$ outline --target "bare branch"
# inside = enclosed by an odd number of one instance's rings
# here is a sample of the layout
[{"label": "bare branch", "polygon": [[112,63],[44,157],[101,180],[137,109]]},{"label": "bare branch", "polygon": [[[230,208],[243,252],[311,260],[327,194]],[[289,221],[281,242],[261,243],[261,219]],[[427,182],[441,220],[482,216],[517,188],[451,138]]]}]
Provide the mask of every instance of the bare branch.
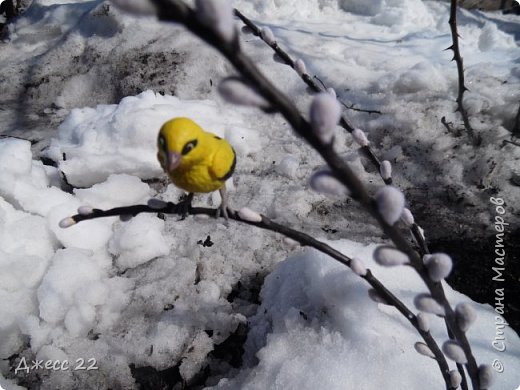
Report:
[{"label": "bare branch", "polygon": [[[296,62],[283,50],[279,46],[275,41],[270,43],[266,42],[285,63],[293,68],[296,66]],[[305,72],[300,77],[309,87],[313,91],[317,93],[321,92],[327,89],[323,82],[317,76],[313,76],[322,84],[323,88],[318,85],[309,74]],[[261,30],[258,26],[236,9],[235,8],[235,13],[241,20],[253,33],[255,35],[259,37],[265,42],[265,40],[262,36]],[[361,149],[365,155],[377,169],[379,173],[381,162],[370,146],[368,146]],[[344,115],[341,116],[339,124],[351,134],[355,129],[348,121]],[[345,103],[338,100],[341,104],[347,108],[355,110],[381,114],[379,111],[366,111],[347,106]],[[392,184],[392,178],[384,180],[385,184]]]},{"label": "bare branch", "polygon": [[[311,247],[331,257],[342,264],[352,269],[352,259],[324,243],[302,232],[275,222],[261,214],[261,220],[257,221],[250,219],[242,218],[236,210],[228,209],[228,219],[247,224],[263,229],[282,234],[304,246]],[[113,208],[108,210],[92,209],[87,213],[77,214],[62,220],[62,227],[69,227],[80,222],[99,218],[119,216],[126,219],[130,216],[134,217],[140,213],[157,213],[182,215],[186,210],[182,203],[165,202],[153,199],[146,205],[136,205]],[[362,275],[356,274],[367,281],[370,285],[387,304],[395,307],[399,312],[403,314],[420,335],[433,353],[442,371],[449,374],[449,367],[441,350],[429,331],[421,329],[416,315],[397,297],[382,284],[372,273],[369,268]],[[206,215],[217,218],[219,209],[199,207],[191,207],[187,210],[189,215]]]},{"label": "bare branch", "polygon": [[503,140],[503,144],[504,144],[508,143],[516,146],[520,146],[520,143],[519,143],[512,141],[507,140]]},{"label": "bare branch", "polygon": [[519,106],[515,120],[515,124],[514,124],[512,132],[513,136],[518,137],[520,137],[520,104]]},{"label": "bare branch", "polygon": [[[296,133],[304,139],[322,156],[338,179],[350,190],[352,198],[360,202],[363,207],[377,220],[385,234],[392,240],[397,248],[408,255],[411,265],[424,281],[432,296],[444,309],[446,321],[465,354],[467,361],[466,365],[475,389],[479,389],[478,368],[469,343],[464,332],[457,325],[455,314],[445,295],[441,282],[437,282],[430,279],[426,268],[422,261],[422,256],[415,250],[397,227],[389,225],[384,219],[377,206],[376,202],[369,194],[364,185],[347,164],[334,150],[332,143],[324,144],[315,133],[309,122],[303,118],[290,99],[278,90],[257,68],[251,59],[241,51],[238,36],[227,42],[215,34],[212,29],[200,23],[194,12],[180,0],[150,0],[157,6],[159,19],[166,21],[179,22],[209,44],[213,46],[223,54],[246,80],[257,87],[257,91],[279,111],[291,125]],[[438,360],[443,377],[449,388],[449,373],[444,365]]]}]

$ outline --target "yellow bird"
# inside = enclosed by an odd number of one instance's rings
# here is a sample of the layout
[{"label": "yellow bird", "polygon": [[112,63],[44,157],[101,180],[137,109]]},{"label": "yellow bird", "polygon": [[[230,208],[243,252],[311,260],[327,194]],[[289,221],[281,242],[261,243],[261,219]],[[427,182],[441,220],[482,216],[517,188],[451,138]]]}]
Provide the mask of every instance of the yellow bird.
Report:
[{"label": "yellow bird", "polygon": [[157,157],[162,167],[176,186],[188,192],[188,197],[184,200],[185,213],[187,213],[193,198],[193,193],[206,193],[219,190],[222,200],[218,213],[227,218],[227,197],[225,181],[231,177],[234,171],[236,163],[236,155],[234,150],[227,141],[209,132],[204,131],[201,127],[189,118],[179,117],[167,121],[161,128],[158,135],[158,150]]}]

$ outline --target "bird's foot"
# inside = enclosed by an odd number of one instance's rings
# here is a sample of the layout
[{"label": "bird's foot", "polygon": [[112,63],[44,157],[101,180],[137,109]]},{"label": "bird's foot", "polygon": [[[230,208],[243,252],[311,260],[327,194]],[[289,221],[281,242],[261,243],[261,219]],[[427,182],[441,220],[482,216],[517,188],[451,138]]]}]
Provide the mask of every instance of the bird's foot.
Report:
[{"label": "bird's foot", "polygon": [[189,193],[182,196],[178,204],[177,205],[178,214],[181,216],[180,221],[184,220],[188,216],[192,206],[193,193]]},{"label": "bird's foot", "polygon": [[232,210],[225,206],[221,205],[217,210],[216,215],[215,215],[217,219],[221,217],[225,218],[226,222],[229,218],[229,214],[230,212],[231,214]]}]

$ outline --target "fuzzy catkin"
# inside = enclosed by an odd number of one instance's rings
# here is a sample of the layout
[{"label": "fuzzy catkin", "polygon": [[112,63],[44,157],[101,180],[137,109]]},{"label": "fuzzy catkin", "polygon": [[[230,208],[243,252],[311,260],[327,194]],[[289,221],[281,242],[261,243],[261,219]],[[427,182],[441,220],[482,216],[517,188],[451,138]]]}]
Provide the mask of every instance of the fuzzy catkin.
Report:
[{"label": "fuzzy catkin", "polygon": [[456,320],[459,327],[462,331],[466,332],[474,322],[476,320],[477,316],[476,312],[473,308],[470,303],[460,303],[455,307]]},{"label": "fuzzy catkin", "polygon": [[353,271],[355,273],[359,276],[364,276],[367,274],[367,270],[365,266],[361,260],[355,257],[351,259],[350,266],[350,267]]},{"label": "fuzzy catkin", "polygon": [[313,98],[310,109],[310,122],[315,133],[322,142],[326,144],[330,143],[334,136],[334,131],[339,121],[341,114],[341,108],[337,100],[328,93],[326,92],[321,92]]},{"label": "fuzzy catkin", "polygon": [[84,206],[80,206],[77,211],[79,215],[88,215],[93,213],[93,208],[89,206],[83,205]]},{"label": "fuzzy catkin", "polygon": [[430,279],[437,282],[442,280],[446,278],[450,273],[452,269],[453,263],[450,256],[443,253],[434,253],[423,258],[424,264],[426,265]]},{"label": "fuzzy catkin", "polygon": [[392,167],[391,163],[387,160],[385,160],[381,162],[380,169],[380,174],[383,179],[386,180],[390,179],[392,175]]},{"label": "fuzzy catkin", "polygon": [[435,356],[431,350],[425,343],[421,342],[416,342],[414,345],[415,350],[420,354],[431,358],[435,358]]},{"label": "fuzzy catkin", "polygon": [[59,227],[63,228],[67,228],[76,224],[76,222],[72,217],[68,217],[63,219],[59,222]]},{"label": "fuzzy catkin", "polygon": [[313,173],[309,181],[310,187],[316,192],[328,195],[337,196],[346,196],[349,192],[345,186],[334,176],[330,170],[325,169]]},{"label": "fuzzy catkin", "polygon": [[414,303],[417,309],[425,312],[443,316],[445,313],[444,308],[432,297],[429,294],[423,293],[417,295],[414,299]]},{"label": "fuzzy catkin", "polygon": [[374,252],[374,258],[377,263],[384,266],[396,266],[405,264],[409,262],[409,257],[405,253],[400,251],[396,248],[387,246],[379,246]]},{"label": "fuzzy catkin", "polygon": [[387,186],[382,187],[377,191],[375,195],[375,199],[377,206],[379,212],[384,221],[389,225],[393,225],[398,221],[401,216],[404,209],[405,201],[404,194],[400,190],[395,187],[387,185]]},{"label": "fuzzy catkin", "polygon": [[246,207],[244,207],[240,209],[238,213],[240,218],[245,221],[251,222],[258,223],[262,221],[262,218],[260,214],[255,211],[250,209]]},{"label": "fuzzy catkin", "polygon": [[478,370],[480,385],[482,389],[486,389],[490,387],[492,384],[494,380],[494,372],[491,366],[486,364],[483,364],[479,366],[479,370]]},{"label": "fuzzy catkin", "polygon": [[267,108],[269,105],[263,97],[239,79],[231,77],[223,80],[219,85],[218,90],[221,96],[227,101],[234,104],[263,108]]},{"label": "fuzzy catkin", "polygon": [[368,139],[365,133],[360,129],[355,129],[352,131],[352,135],[353,137],[355,142],[359,145],[363,147],[368,146]]},{"label": "fuzzy catkin", "polygon": [[272,31],[269,27],[263,27],[260,33],[262,38],[267,44],[271,46],[275,44],[276,42],[274,35]]},{"label": "fuzzy catkin", "polygon": [[307,73],[306,67],[304,61],[301,59],[297,59],[294,63],[294,68],[300,77],[305,74]]},{"label": "fuzzy catkin", "polygon": [[236,33],[234,24],[233,9],[230,2],[227,0],[195,0],[197,19],[207,27],[211,28],[220,38],[227,42],[231,42],[234,38]]},{"label": "fuzzy catkin", "polygon": [[458,370],[451,370],[449,374],[450,376],[450,385],[455,388],[458,388],[462,381],[462,378]]},{"label": "fuzzy catkin", "polygon": [[402,213],[401,216],[401,220],[404,224],[406,227],[410,227],[415,223],[413,214],[411,212],[408,208],[404,208]]},{"label": "fuzzy catkin", "polygon": [[457,363],[464,364],[468,361],[461,346],[457,342],[453,340],[448,340],[450,341],[447,341],[443,344],[442,349],[445,355],[450,359],[456,362]]},{"label": "fuzzy catkin", "polygon": [[416,315],[419,329],[425,332],[427,332],[431,329],[430,328],[429,320],[426,313],[420,312]]}]

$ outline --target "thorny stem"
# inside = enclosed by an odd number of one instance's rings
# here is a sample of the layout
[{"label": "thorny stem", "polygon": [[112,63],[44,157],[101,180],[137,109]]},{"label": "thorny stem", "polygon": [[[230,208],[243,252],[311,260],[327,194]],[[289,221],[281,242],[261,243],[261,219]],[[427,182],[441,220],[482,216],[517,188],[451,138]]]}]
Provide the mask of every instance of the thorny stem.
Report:
[{"label": "thorny stem", "polygon": [[[447,48],[453,50],[454,54],[453,59],[456,62],[458,75],[458,93],[456,101],[457,103],[457,109],[461,114],[465,128],[474,146],[479,146],[482,140],[480,136],[476,135],[469,121],[469,117],[463,103],[463,98],[464,92],[468,90],[465,85],[463,59],[460,53],[459,42],[459,36],[457,26],[457,0],[451,0],[450,7],[450,17],[449,22],[453,45]],[[462,381],[461,385],[463,390],[467,390],[467,384],[463,368],[459,363],[457,365],[458,370],[462,377]],[[476,376],[471,372],[470,363],[468,360],[468,371],[472,381],[473,386],[475,389],[475,384],[479,387],[478,378],[478,371],[476,372],[477,376]],[[450,338],[453,339],[454,334],[452,333],[448,323],[448,333]],[[516,123],[518,126],[518,117],[520,117],[520,107],[519,109]],[[447,128],[449,131],[449,127],[444,120],[442,122]],[[458,338],[456,334],[454,338]]]},{"label": "thorny stem", "polygon": [[462,117],[465,128],[472,142],[475,146],[479,146],[481,142],[481,136],[476,135],[469,121],[469,117],[463,103],[463,98],[464,92],[468,90],[465,85],[464,78],[463,58],[460,53],[459,42],[459,36],[457,28],[457,0],[451,0],[450,15],[449,22],[453,44],[446,50],[451,49],[454,53],[453,59],[456,62],[458,75],[458,93],[456,101],[457,103],[457,111],[459,111]]},{"label": "thorny stem", "polygon": [[[263,229],[278,233],[290,238],[303,246],[311,247],[331,257],[342,264],[350,268],[352,259],[326,244],[302,232],[275,222],[261,214],[261,222],[255,222],[241,218],[237,211],[228,209],[228,219],[248,224]],[[449,380],[449,367],[439,347],[429,331],[424,331],[419,328],[417,317],[403,302],[390,291],[372,274],[371,270],[367,269],[366,275],[358,275],[367,281],[388,304],[395,307],[406,318],[422,337],[434,354],[444,376]],[[181,214],[186,211],[182,204],[178,203],[157,201],[157,205],[153,206],[149,205],[136,205],[113,208],[108,210],[94,209],[88,214],[77,214],[70,217],[75,223],[100,218],[118,216],[122,217],[135,216],[140,213]],[[189,215],[205,215],[216,217],[219,210],[211,208],[197,207],[191,207],[187,210]],[[447,389],[452,390],[448,385]]]},{"label": "thorny stem", "polygon": [[[226,57],[248,82],[256,86],[258,92],[278,110],[292,126],[295,132],[307,141],[322,157],[336,176],[350,191],[353,199],[357,200],[377,221],[386,235],[392,240],[397,248],[408,255],[411,265],[421,277],[429,290],[433,298],[443,306],[447,323],[463,350],[467,360],[467,368],[473,384],[473,389],[479,389],[478,368],[469,343],[464,332],[457,325],[454,311],[446,297],[441,283],[432,281],[429,277],[425,266],[419,253],[415,251],[408,241],[397,228],[386,223],[379,212],[376,203],[367,191],[363,184],[346,163],[334,150],[332,144],[323,144],[313,130],[309,122],[304,119],[292,102],[271,83],[258,69],[249,57],[241,51],[239,42],[238,35],[230,42],[225,41],[214,33],[213,29],[207,27],[199,22],[194,11],[179,0],[151,0],[157,8],[157,15],[160,20],[182,23],[189,30],[222,53]],[[445,358],[441,353],[436,359],[449,389],[449,375]]]}]

